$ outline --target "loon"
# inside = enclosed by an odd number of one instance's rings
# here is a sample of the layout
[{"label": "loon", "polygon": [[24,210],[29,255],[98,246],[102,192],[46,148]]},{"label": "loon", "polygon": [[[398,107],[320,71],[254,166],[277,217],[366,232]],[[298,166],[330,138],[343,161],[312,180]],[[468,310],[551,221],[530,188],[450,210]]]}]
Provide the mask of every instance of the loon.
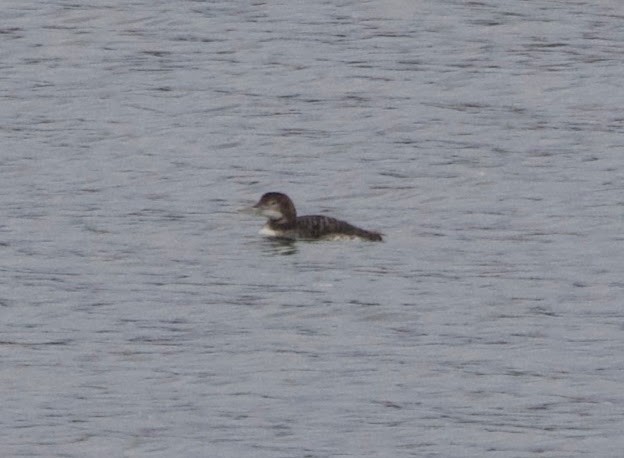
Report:
[{"label": "loon", "polygon": [[261,198],[252,208],[254,212],[268,218],[267,222],[260,233],[267,236],[272,237],[291,239],[314,239],[318,240],[357,239],[372,241],[382,241],[382,234],[377,232],[369,231],[359,228],[341,220],[326,216],[316,215],[297,216],[295,207],[291,199],[285,194],[277,192],[267,192]]}]

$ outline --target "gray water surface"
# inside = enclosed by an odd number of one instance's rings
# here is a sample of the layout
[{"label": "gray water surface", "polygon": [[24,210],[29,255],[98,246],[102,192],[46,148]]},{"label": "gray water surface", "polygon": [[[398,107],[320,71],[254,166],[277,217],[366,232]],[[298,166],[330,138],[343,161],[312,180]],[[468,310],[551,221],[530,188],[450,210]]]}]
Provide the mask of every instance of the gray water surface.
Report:
[{"label": "gray water surface", "polygon": [[[475,457],[621,457],[624,446],[624,114],[624,10],[619,1],[275,1],[123,1],[46,2],[3,0],[0,30],[0,312],[0,448],[6,457]],[[385,243],[277,243],[257,235],[263,221],[238,212],[268,190],[289,193],[302,213],[328,214],[386,234]]]}]

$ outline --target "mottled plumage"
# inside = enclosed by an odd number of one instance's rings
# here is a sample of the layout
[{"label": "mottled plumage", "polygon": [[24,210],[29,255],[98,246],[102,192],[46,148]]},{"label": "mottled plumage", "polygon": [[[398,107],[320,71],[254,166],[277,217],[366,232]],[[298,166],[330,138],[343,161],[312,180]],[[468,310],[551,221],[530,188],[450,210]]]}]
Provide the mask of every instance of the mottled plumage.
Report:
[{"label": "mottled plumage", "polygon": [[258,203],[253,206],[257,213],[266,216],[268,220],[261,233],[268,236],[295,239],[362,239],[372,241],[382,241],[382,235],[377,232],[369,231],[359,228],[341,220],[321,215],[309,215],[297,217],[295,206],[290,198],[282,193],[270,192],[263,195]]}]

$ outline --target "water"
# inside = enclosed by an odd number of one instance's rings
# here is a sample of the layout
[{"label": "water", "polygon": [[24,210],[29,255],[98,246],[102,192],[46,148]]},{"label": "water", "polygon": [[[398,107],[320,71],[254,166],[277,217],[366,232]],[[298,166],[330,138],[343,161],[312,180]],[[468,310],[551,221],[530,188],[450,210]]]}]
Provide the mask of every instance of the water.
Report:
[{"label": "water", "polygon": [[[623,199],[624,11],[617,1],[389,1],[263,2],[141,1],[43,2],[4,0],[0,55],[1,207],[0,441],[3,456],[366,457],[619,457],[624,446]],[[273,243],[256,234],[264,222],[237,212],[270,189],[290,193],[301,213],[326,213],[386,234],[386,243]]]}]

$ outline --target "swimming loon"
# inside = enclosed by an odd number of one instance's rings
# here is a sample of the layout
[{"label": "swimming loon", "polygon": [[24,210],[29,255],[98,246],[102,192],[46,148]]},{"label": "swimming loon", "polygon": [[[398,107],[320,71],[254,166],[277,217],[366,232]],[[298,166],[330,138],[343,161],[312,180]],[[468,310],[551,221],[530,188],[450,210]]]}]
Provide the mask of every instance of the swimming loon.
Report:
[{"label": "swimming loon", "polygon": [[267,222],[260,233],[271,237],[294,239],[360,239],[372,241],[382,241],[382,234],[362,229],[340,220],[327,216],[317,215],[297,216],[295,207],[291,199],[285,194],[277,192],[269,192],[264,194],[258,202],[251,208],[257,213],[268,218]]}]

